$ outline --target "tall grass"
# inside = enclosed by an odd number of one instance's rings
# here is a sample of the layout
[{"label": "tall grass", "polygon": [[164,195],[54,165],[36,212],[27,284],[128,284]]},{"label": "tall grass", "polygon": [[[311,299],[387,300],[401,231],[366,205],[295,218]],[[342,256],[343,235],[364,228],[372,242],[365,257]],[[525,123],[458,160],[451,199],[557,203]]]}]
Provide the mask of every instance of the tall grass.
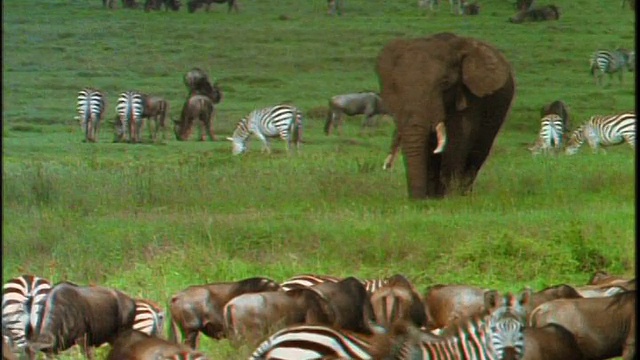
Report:
[{"label": "tall grass", "polygon": [[[3,136],[3,278],[26,272],[84,283],[99,283],[163,303],[187,285],[265,275],[280,281],[294,274],[311,272],[367,278],[404,273],[422,289],[436,283],[467,283],[511,292],[561,283],[582,284],[598,268],[632,277],[635,271],[635,188],[634,153],[625,145],[613,148],[606,154],[592,154],[588,147],[575,156],[532,157],[526,149],[538,132],[540,107],[559,98],[569,104],[574,127],[592,115],[633,109],[635,93],[631,74],[604,87],[595,86],[588,72],[588,55],[598,48],[628,47],[634,43],[633,12],[593,0],[563,4],[561,21],[516,25],[506,23],[514,11],[507,1],[487,0],[478,17],[455,17],[444,7],[436,14],[419,11],[413,1],[350,0],[342,17],[326,17],[323,1],[279,0],[275,2],[243,0],[240,14],[227,14],[224,7],[194,14],[102,9],[100,1],[4,1]],[[377,53],[386,42],[398,36],[422,36],[445,30],[485,39],[501,49],[514,66],[518,86],[516,102],[471,195],[422,202],[408,201],[402,161],[390,172],[380,170],[394,129],[390,118],[379,119],[377,128],[360,130],[361,119],[347,119],[342,137],[321,134],[329,96],[379,87],[373,70]],[[107,119],[113,117],[117,92],[135,89],[167,97],[175,120],[186,94],[181,76],[192,66],[200,66],[217,79],[225,92],[213,126],[221,139],[230,134],[239,118],[256,108],[291,101],[305,111],[304,145],[300,154],[287,155],[280,140],[273,143],[273,155],[261,154],[259,141],[252,140],[248,154],[234,158],[228,141],[206,142],[168,140],[158,144],[112,144],[113,130],[103,125],[98,144],[83,144],[79,125],[73,121],[76,92],[83,86],[97,86],[108,93]],[[214,358],[242,358],[252,348],[235,349],[225,342],[202,341],[203,348]]]}]

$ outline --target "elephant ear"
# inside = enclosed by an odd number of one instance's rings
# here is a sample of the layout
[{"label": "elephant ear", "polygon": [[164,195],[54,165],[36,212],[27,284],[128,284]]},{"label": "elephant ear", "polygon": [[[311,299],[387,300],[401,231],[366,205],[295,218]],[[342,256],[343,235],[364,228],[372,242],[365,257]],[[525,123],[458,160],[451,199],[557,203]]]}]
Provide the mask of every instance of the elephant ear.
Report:
[{"label": "elephant ear", "polygon": [[497,50],[492,48],[487,45],[471,40],[468,45],[462,60],[462,80],[466,87],[475,95],[479,97],[483,97],[491,94],[501,88],[506,82],[509,76],[510,70],[507,63],[498,57]]}]

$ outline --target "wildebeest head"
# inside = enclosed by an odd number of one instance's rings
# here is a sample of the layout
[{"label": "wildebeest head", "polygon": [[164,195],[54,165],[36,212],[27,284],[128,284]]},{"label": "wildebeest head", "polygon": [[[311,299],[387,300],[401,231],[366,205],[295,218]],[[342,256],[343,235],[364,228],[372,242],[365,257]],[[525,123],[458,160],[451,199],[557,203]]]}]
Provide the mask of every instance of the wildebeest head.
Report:
[{"label": "wildebeest head", "polygon": [[193,68],[185,74],[184,79],[185,84],[189,90],[190,95],[199,94],[209,97],[214,104],[218,104],[222,99],[222,91],[215,80],[212,84],[206,72],[199,68]]}]

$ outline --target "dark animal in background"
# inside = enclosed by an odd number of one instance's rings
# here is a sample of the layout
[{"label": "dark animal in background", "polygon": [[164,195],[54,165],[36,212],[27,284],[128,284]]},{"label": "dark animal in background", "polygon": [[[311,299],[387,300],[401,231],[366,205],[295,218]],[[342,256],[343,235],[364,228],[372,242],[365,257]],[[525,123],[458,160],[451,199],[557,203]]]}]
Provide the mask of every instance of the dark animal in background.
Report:
[{"label": "dark animal in background", "polygon": [[427,330],[444,328],[461,319],[480,314],[484,311],[485,300],[484,298],[486,290],[477,287],[464,285],[446,285],[438,284],[427,289],[423,299],[426,308],[428,321]]},{"label": "dark animal in background", "polygon": [[395,275],[388,279],[387,284],[375,290],[371,296],[371,302],[376,323],[382,326],[386,329],[390,329],[392,325],[398,321],[408,321],[419,328],[427,325],[427,317],[425,307],[419,294],[411,282],[402,275]]},{"label": "dark animal in background", "polygon": [[[169,112],[169,103],[162,97],[145,94],[141,94],[143,102],[143,112],[141,117],[149,119],[150,121],[147,125],[149,129],[150,136],[153,141],[156,141],[158,137],[158,133],[161,131],[164,137],[167,123],[166,122]],[[152,130],[151,122],[154,125]]]},{"label": "dark animal in background", "polygon": [[480,6],[478,3],[474,2],[475,3],[465,3],[463,6],[463,14],[466,15],[478,15],[480,11]]},{"label": "dark animal in background", "polygon": [[178,11],[181,6],[181,0],[146,0],[144,4],[144,11],[147,12],[151,10],[160,10],[163,4],[166,12],[170,9],[174,11]]},{"label": "dark animal in background", "polygon": [[335,95],[329,101],[329,108],[325,124],[324,131],[326,135],[330,135],[333,129],[337,127],[341,134],[342,119],[343,115],[351,116],[360,115],[365,115],[365,119],[362,124],[362,127],[371,126],[374,115],[388,114],[383,105],[379,94],[374,92],[360,92],[351,94]]},{"label": "dark animal in background", "polygon": [[208,12],[212,3],[221,4],[228,3],[228,12],[229,14],[233,8],[238,14],[239,10],[238,5],[238,0],[191,0],[187,2],[188,13],[193,13],[204,5],[206,5],[206,11]]},{"label": "dark animal in background", "polygon": [[558,7],[553,5],[540,6],[542,7],[531,8],[527,10],[518,12],[515,16],[509,19],[510,22],[514,23],[533,22],[555,20],[559,20],[560,16],[560,11]]},{"label": "dark animal in background", "polygon": [[[114,342],[112,348],[107,356],[107,360],[128,360],[151,359],[160,359],[164,360],[171,359],[197,359],[205,360],[204,355],[190,349],[184,345],[175,343],[134,330],[128,330],[120,333]],[[189,354],[192,357],[184,357]]]},{"label": "dark animal in background", "polygon": [[540,114],[541,117],[554,114],[560,116],[563,122],[563,135],[564,133],[566,138],[571,129],[570,117],[567,105],[561,100],[556,100],[549,104],[542,107]]},{"label": "dark animal in background", "polygon": [[[122,4],[123,8],[125,8],[136,9],[140,7],[140,4],[134,0],[122,0]],[[111,1],[116,1],[114,0],[113,0]]]},{"label": "dark animal in background", "polygon": [[370,300],[370,296],[362,282],[354,277],[348,277],[336,283],[330,282],[326,282],[313,286],[311,289],[318,292],[326,298],[335,315],[335,320],[333,326],[342,329],[354,331],[365,334],[371,334],[370,322],[374,319],[373,310]]},{"label": "dark animal in background", "polygon": [[[511,65],[500,51],[491,45],[473,38],[459,36],[452,33],[440,33],[423,38],[407,39],[401,38],[393,40],[386,44],[378,56],[376,70],[380,84],[382,101],[394,117],[407,169],[408,196],[415,199],[440,198],[452,193],[466,193],[470,191],[480,169],[489,155],[495,139],[510,110],[516,86]],[[433,153],[437,146],[436,125],[441,122],[445,124],[447,136],[446,149],[441,153]]]},{"label": "dark animal in background", "polygon": [[210,141],[215,141],[215,137],[213,129],[213,119],[215,115],[215,109],[213,103],[208,96],[200,95],[194,95],[187,99],[184,103],[179,121],[174,121],[174,130],[177,140],[183,141],[188,140],[192,132],[194,123],[197,123],[200,137],[199,141],[204,141],[207,135]]},{"label": "dark animal in background", "polygon": [[94,348],[108,342],[112,345],[119,332],[132,328],[135,315],[135,302],[132,298],[121,292],[113,289],[98,286],[82,287],[70,283],[65,282],[55,285],[47,297],[42,318],[34,331],[32,350],[44,352],[48,355],[55,355],[77,344],[82,348],[89,359],[94,359]]},{"label": "dark animal in background", "polygon": [[102,0],[103,4],[103,7],[112,9],[116,7],[117,0]]},{"label": "dark animal in background", "polygon": [[329,0],[327,1],[328,5],[328,15],[336,15],[334,14],[341,15],[342,13],[342,0]]},{"label": "dark animal in background", "polygon": [[214,283],[203,285],[191,286],[175,295],[171,298],[169,307],[171,318],[169,332],[169,340],[175,342],[182,342],[181,336],[184,332],[185,337],[184,342],[193,349],[197,349],[199,342],[199,333],[201,332],[207,336],[218,340],[225,336],[223,324],[223,308],[227,302],[233,298],[242,294],[269,291],[277,291],[281,286],[273,280],[260,277],[255,277],[235,282]]},{"label": "dark animal in background", "polygon": [[184,82],[188,90],[188,97],[198,94],[209,97],[214,104],[218,104],[222,99],[223,94],[221,90],[215,82],[212,84],[206,72],[199,68],[193,68],[184,75]]}]

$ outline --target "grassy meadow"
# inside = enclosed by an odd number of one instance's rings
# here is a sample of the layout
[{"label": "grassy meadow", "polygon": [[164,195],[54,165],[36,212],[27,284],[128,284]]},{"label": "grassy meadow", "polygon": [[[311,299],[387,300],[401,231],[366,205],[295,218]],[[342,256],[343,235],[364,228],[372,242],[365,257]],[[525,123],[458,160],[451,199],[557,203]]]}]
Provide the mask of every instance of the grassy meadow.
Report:
[{"label": "grassy meadow", "polygon": [[[227,14],[226,6],[214,6],[210,12],[151,12],[123,9],[105,10],[99,0],[3,1],[3,279],[30,272],[50,279],[107,285],[165,304],[172,295],[190,285],[265,275],[279,281],[300,273],[317,273],[368,278],[404,273],[422,289],[437,283],[461,283],[517,292],[527,285],[536,289],[560,283],[584,284],[597,268],[630,277],[635,275],[635,153],[626,145],[610,148],[606,154],[593,154],[586,144],[576,156],[531,156],[526,147],[536,139],[541,106],[560,98],[569,105],[574,127],[595,115],[635,109],[634,73],[625,73],[624,83],[606,78],[604,87],[596,86],[588,71],[589,55],[598,48],[634,47],[634,13],[616,1],[582,0],[558,3],[562,13],[560,21],[514,25],[506,21],[515,11],[508,0],[483,0],[478,17],[451,16],[447,1],[436,14],[418,9],[416,0],[346,0],[343,16],[327,16],[325,0],[240,0],[240,14]],[[322,131],[329,96],[379,87],[374,71],[375,58],[385,43],[399,36],[416,37],[446,31],[477,37],[496,45],[512,63],[517,77],[516,101],[490,156],[479,175],[472,195],[418,202],[408,200],[403,161],[390,172],[381,169],[390,144],[393,122],[389,117],[378,118],[376,127],[361,130],[362,117],[346,118],[342,135],[325,136]],[[162,143],[113,144],[113,126],[103,122],[98,144],[85,144],[75,116],[76,93],[84,86],[96,86],[107,93],[107,120],[113,119],[118,92],[138,90],[168,98],[173,120],[178,117],[186,92],[182,76],[194,66],[204,68],[225,92],[214,123],[217,142],[177,141],[170,130]],[[304,144],[299,154],[286,155],[282,141],[274,139],[272,155],[262,154],[260,141],[252,139],[247,155],[232,157],[229,137],[237,121],[253,109],[283,102],[293,103],[305,111]],[[250,348],[235,349],[226,342],[203,339],[200,346],[213,358],[245,358]]]}]

